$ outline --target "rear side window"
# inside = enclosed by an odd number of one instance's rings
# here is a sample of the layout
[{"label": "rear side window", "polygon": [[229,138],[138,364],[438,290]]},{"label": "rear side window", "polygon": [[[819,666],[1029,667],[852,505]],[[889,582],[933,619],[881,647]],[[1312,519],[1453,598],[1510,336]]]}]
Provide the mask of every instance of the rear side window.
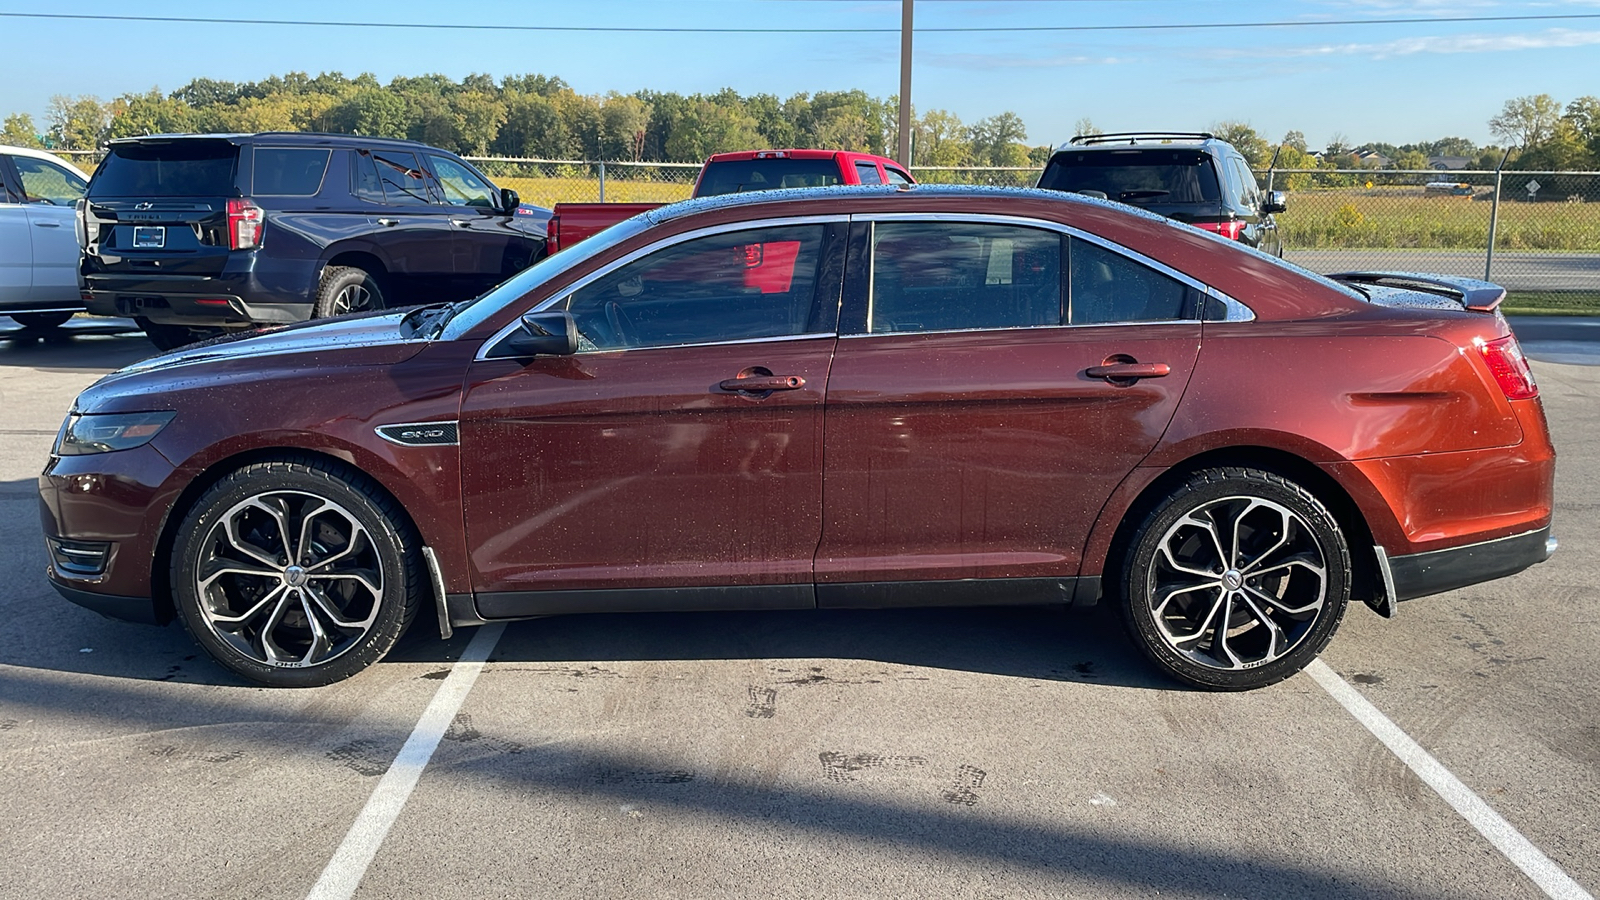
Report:
[{"label": "rear side window", "polygon": [[1156,206],[1195,203],[1217,203],[1221,196],[1217,174],[1210,157],[1199,150],[1133,149],[1127,150],[1065,151],[1054,156],[1037,184],[1040,188],[1071,192],[1098,191],[1110,199],[1130,204]]},{"label": "rear side window", "polygon": [[319,192],[328,164],[331,152],[327,149],[299,148],[257,148],[254,153],[253,193],[257,195],[312,196]]},{"label": "rear side window", "polygon": [[909,184],[913,183],[910,177],[904,173],[897,170],[893,167],[885,166],[885,170],[888,183],[896,185]]},{"label": "rear side window", "polygon": [[716,162],[706,165],[697,196],[709,196],[759,190],[837,185],[843,182],[836,163],[831,159],[770,158]]},{"label": "rear side window", "polygon": [[1069,320],[1074,326],[1126,322],[1143,322],[1200,318],[1202,294],[1188,285],[1129,258],[1088,241],[1075,238],[1070,240],[1070,287]]},{"label": "rear side window", "polygon": [[217,140],[178,140],[169,142],[114,145],[90,182],[88,197],[159,197],[236,196],[235,173],[239,148],[234,144]]},{"label": "rear side window", "polygon": [[435,202],[428,188],[428,175],[420,168],[415,154],[408,151],[374,150],[357,150],[356,174],[358,194],[361,198],[394,205],[428,205]]},{"label": "rear side window", "polygon": [[1057,233],[1016,226],[931,222],[887,222],[874,225],[872,244],[872,276],[867,327],[868,333],[898,333],[1061,325],[1061,236]]},{"label": "rear side window", "polygon": [[883,183],[878,171],[877,166],[871,163],[857,162],[855,166],[859,183],[863,185],[875,184],[879,184]]}]

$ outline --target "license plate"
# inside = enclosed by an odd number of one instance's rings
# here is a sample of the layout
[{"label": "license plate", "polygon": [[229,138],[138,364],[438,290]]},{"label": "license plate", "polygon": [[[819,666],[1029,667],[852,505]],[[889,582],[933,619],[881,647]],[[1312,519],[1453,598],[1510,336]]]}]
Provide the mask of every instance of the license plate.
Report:
[{"label": "license plate", "polygon": [[133,247],[137,249],[159,249],[164,247],[166,230],[164,226],[133,226]]}]

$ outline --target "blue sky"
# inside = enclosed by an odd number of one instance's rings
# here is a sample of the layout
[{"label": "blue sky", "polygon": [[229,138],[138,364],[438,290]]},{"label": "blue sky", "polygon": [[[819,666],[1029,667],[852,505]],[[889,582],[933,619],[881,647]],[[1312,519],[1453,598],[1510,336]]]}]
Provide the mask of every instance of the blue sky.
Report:
[{"label": "blue sky", "polygon": [[[918,110],[947,109],[969,122],[1010,109],[1024,118],[1031,144],[1061,143],[1084,117],[1105,131],[1146,129],[1199,130],[1223,120],[1245,121],[1273,141],[1296,129],[1316,148],[1332,137],[1399,144],[1453,135],[1489,142],[1488,121],[1510,97],[1548,92],[1561,102],[1600,93],[1600,0],[1509,3],[1492,0],[1359,0],[1336,2],[1229,0],[917,0],[915,41],[912,95]],[[887,29],[877,33],[787,33],[737,34],[411,29],[102,21],[0,17],[0,115],[28,111],[42,124],[51,94],[94,94],[105,100],[128,91],[173,90],[196,76],[243,81],[294,71],[372,72],[380,79],[437,72],[456,78],[479,71],[496,76],[534,72],[561,77],[583,94],[647,89],[681,92],[793,93],[858,88],[885,98],[898,92],[900,1],[894,0],[625,0],[426,3],[417,0],[245,3],[158,0],[141,4],[85,0],[54,8],[38,0],[0,0],[0,13],[587,27]],[[935,29],[1204,25],[1223,23],[1294,23],[1281,26],[1144,30],[940,32]],[[1534,21],[1440,21],[1451,17],[1572,16]],[[1422,18],[1406,24],[1316,24]]]}]

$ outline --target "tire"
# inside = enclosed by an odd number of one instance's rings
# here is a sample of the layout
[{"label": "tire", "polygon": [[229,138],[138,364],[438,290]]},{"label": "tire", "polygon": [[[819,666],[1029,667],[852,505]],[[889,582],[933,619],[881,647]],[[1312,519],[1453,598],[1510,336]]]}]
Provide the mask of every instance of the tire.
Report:
[{"label": "tire", "polygon": [[271,687],[312,687],[344,680],[378,661],[392,648],[415,615],[424,592],[419,540],[396,502],[360,474],[319,458],[303,458],[249,465],[226,476],[206,491],[187,513],[177,533],[170,562],[170,583],[178,617],[195,640],[219,663],[252,682]]},{"label": "tire", "polygon": [[11,318],[25,329],[39,331],[43,331],[57,328],[72,318],[73,312],[59,312],[21,313],[11,314]]},{"label": "tire", "polygon": [[134,320],[157,349],[166,352],[223,334],[225,329],[216,328],[194,327],[177,324],[156,323],[140,316]]},{"label": "tire", "polygon": [[319,285],[313,311],[313,318],[322,318],[381,309],[386,307],[384,294],[375,278],[361,268],[330,266],[324,269]]},{"label": "tire", "polygon": [[1131,637],[1157,666],[1184,683],[1212,690],[1246,690],[1273,684],[1302,670],[1327,645],[1342,619],[1350,597],[1351,559],[1346,540],[1331,512],[1310,491],[1279,475],[1247,467],[1201,470],[1157,504],[1140,525],[1125,557],[1121,581],[1123,618]]}]

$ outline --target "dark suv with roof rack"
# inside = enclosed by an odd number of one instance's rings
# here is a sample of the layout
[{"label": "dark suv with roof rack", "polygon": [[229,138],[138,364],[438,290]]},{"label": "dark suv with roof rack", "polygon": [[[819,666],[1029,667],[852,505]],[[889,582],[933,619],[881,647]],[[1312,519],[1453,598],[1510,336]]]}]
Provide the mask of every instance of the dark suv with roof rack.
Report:
[{"label": "dark suv with roof rack", "polygon": [[1233,145],[1208,133],[1130,132],[1077,136],[1056,150],[1040,177],[1037,187],[1086,194],[1130,204],[1241,242],[1278,257],[1283,251],[1273,214],[1286,209],[1283,192],[1261,190],[1244,157]]},{"label": "dark suv with roof rack", "polygon": [[158,347],[167,349],[226,330],[287,323],[357,311],[473,297],[545,256],[548,210],[522,205],[514,190],[501,190],[468,162],[448,152],[410,141],[329,134],[260,133],[256,134],[158,135],[112,141],[78,208],[83,299],[90,313],[134,317]]}]

